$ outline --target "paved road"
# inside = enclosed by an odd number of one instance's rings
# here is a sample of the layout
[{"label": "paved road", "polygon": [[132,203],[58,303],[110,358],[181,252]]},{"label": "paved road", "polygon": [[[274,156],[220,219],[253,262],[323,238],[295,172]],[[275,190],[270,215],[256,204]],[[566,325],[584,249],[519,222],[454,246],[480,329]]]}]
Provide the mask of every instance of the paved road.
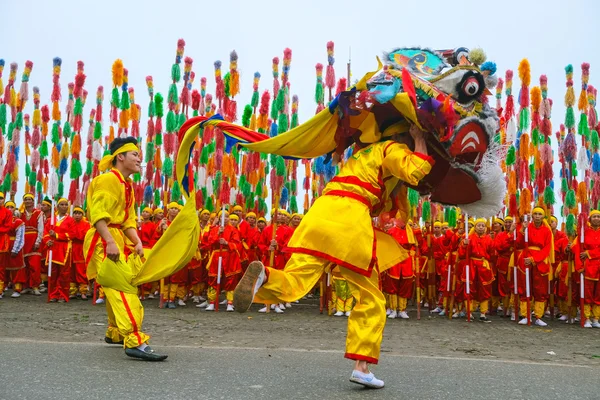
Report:
[{"label": "paved road", "polygon": [[162,363],[146,363],[127,358],[121,348],[97,343],[75,343],[45,342],[0,338],[0,399],[14,400],[21,399],[162,399],[353,399],[358,398],[381,399],[548,399],[552,398],[587,399],[600,398],[597,378],[600,368],[568,365],[450,358],[408,357],[397,355],[385,355],[374,371],[386,382],[386,388],[376,391],[366,390],[348,381],[351,364],[338,351],[310,352],[296,349],[206,348],[176,346],[155,348],[169,354],[169,359]]}]

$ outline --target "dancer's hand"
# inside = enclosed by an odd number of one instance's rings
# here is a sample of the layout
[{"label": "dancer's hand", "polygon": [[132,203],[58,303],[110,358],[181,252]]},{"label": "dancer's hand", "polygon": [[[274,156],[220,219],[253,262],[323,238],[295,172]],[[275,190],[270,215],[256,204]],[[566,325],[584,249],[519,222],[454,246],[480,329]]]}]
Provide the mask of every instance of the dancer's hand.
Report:
[{"label": "dancer's hand", "polygon": [[224,238],[220,238],[219,241],[219,243],[223,245],[227,245],[228,243]]},{"label": "dancer's hand", "polygon": [[134,250],[136,253],[137,254],[142,258],[144,257],[144,250],[143,245],[140,240],[136,245],[135,244]]},{"label": "dancer's hand", "polygon": [[114,241],[110,242],[108,242],[106,246],[106,254],[107,258],[108,258],[114,262],[118,261],[120,257],[120,251],[118,247]]},{"label": "dancer's hand", "polygon": [[409,130],[409,132],[415,143],[415,147],[414,151],[422,154],[427,155],[427,147],[425,139],[425,132],[423,131],[414,124],[412,124]]},{"label": "dancer's hand", "polygon": [[50,230],[49,232],[49,236],[53,237],[54,239],[56,236],[56,234],[54,230]]},{"label": "dancer's hand", "polygon": [[48,248],[49,247],[52,247],[54,243],[54,242],[53,240],[49,240],[47,243]]},{"label": "dancer's hand", "polygon": [[587,252],[583,252],[581,253],[580,254],[580,260],[583,261],[584,261],[589,258]]},{"label": "dancer's hand", "polygon": [[533,264],[533,259],[529,257],[530,258],[525,258],[524,263],[529,266]]}]

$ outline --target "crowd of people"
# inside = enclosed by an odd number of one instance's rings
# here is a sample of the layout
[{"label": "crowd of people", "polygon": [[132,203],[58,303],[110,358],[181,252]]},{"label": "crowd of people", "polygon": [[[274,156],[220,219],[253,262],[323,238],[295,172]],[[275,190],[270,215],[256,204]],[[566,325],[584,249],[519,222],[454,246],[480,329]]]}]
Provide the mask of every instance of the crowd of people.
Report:
[{"label": "crowd of people", "polygon": [[[425,223],[423,227],[409,220],[380,217],[373,222],[388,233],[404,248],[409,257],[381,274],[381,289],[385,296],[388,319],[408,319],[407,306],[411,300],[426,311],[450,318],[473,318],[473,313],[478,311],[480,321],[488,323],[490,315],[504,316],[519,323],[546,326],[548,317],[569,323],[584,318],[583,327],[600,328],[600,289],[598,284],[600,260],[600,212],[593,211],[581,236],[570,240],[559,228],[555,216],[547,216],[544,209],[536,206],[530,216],[514,221],[512,217],[468,220],[468,235],[462,219],[452,229],[447,222]],[[51,199],[45,198],[36,208],[33,194],[24,194],[20,207],[0,195],[0,299],[12,289],[10,297],[15,298],[28,293],[39,296],[48,291],[48,301],[61,303],[76,299],[105,302],[102,287],[88,281],[83,243],[90,226],[81,207],[72,207],[66,199],[56,201],[55,213]],[[234,311],[233,291],[250,262],[257,260],[276,269],[283,269],[291,255],[285,251],[288,242],[303,216],[281,209],[272,211],[273,224],[236,204],[229,212],[224,209],[215,214],[203,208],[197,212],[201,229],[196,255],[183,269],[158,282],[144,284],[138,288],[141,300],[161,297],[161,306],[168,309],[184,306],[189,299],[199,308],[209,311],[218,310],[221,293],[226,298],[220,303],[228,311]],[[151,249],[177,216],[183,206],[172,201],[165,211],[161,208],[143,208],[138,218],[138,234],[145,250]],[[337,266],[332,264],[327,270],[331,287],[330,309],[335,316],[349,316],[355,301]],[[258,311],[282,313],[291,303],[266,305]],[[583,294],[583,310],[578,309]],[[581,290],[581,276],[585,281]]]}]

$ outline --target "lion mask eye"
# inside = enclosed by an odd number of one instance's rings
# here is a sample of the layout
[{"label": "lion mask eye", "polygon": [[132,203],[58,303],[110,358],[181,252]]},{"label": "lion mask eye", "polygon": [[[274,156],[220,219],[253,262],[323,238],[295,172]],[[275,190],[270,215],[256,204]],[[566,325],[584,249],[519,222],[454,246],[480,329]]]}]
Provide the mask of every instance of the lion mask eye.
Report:
[{"label": "lion mask eye", "polygon": [[458,69],[444,74],[443,73],[440,79],[434,81],[433,84],[443,91],[443,92],[452,96],[459,103],[466,105],[479,98],[483,93],[485,89],[485,82],[482,74],[473,70]]}]

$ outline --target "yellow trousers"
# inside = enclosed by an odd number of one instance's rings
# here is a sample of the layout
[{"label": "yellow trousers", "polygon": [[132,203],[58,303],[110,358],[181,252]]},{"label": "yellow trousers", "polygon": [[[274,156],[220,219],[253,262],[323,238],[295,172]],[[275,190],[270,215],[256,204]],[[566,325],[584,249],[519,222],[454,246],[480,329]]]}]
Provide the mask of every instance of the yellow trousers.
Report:
[{"label": "yellow trousers", "polygon": [[[533,309],[534,314],[537,319],[541,319],[544,315],[546,306],[545,302],[536,301],[532,301]],[[527,302],[525,301],[520,301],[520,314],[522,317],[526,317],[527,313]]]},{"label": "yellow trousers", "polygon": [[[345,357],[354,360],[361,360],[376,364],[379,358],[381,341],[386,320],[385,307],[385,299],[379,288],[379,273],[374,269],[369,277],[365,276],[344,268],[340,268],[341,275],[347,282],[352,296],[356,299],[356,303],[348,321],[348,328]],[[268,269],[268,281],[259,289],[254,302],[270,304],[292,302],[301,298],[313,288],[320,278],[329,262],[322,258],[304,254],[293,253],[284,270]]]},{"label": "yellow trousers", "polygon": [[88,288],[87,284],[78,284],[74,282],[71,282],[70,285],[69,294],[74,296],[78,293],[87,295],[88,289]]},{"label": "yellow trousers", "polygon": [[403,312],[401,311],[406,311],[408,300],[408,298],[400,297],[398,297],[398,311]]},{"label": "yellow trousers", "polygon": [[[217,297],[216,289],[212,287],[209,286],[207,290],[207,299],[209,303],[212,303],[218,301]],[[233,302],[233,291],[226,291],[226,297],[228,304],[232,304]]]},{"label": "yellow trousers", "polygon": [[147,342],[151,338],[145,334],[141,330],[144,314],[144,309],[137,295],[122,292],[109,288],[104,287],[104,291],[106,298],[106,306],[108,318],[108,328],[105,335],[115,341],[120,341],[122,337],[124,343],[124,347],[133,348]]},{"label": "yellow trousers", "polygon": [[165,301],[174,301],[178,291],[178,284],[166,283],[163,286],[163,290],[162,294]]},{"label": "yellow trousers", "polygon": [[584,314],[586,319],[593,319],[598,320],[600,317],[600,306],[598,305],[584,304]]}]

